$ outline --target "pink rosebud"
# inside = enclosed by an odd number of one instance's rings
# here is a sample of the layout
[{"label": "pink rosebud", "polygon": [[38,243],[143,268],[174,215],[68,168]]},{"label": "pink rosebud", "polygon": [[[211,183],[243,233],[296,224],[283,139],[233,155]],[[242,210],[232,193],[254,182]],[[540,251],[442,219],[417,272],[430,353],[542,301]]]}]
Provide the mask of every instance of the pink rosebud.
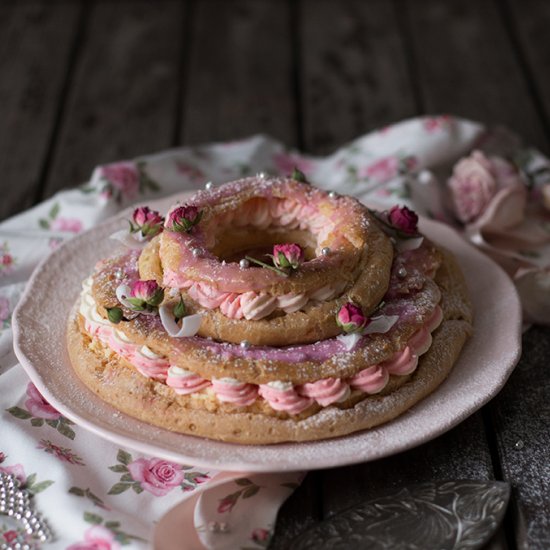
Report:
[{"label": "pink rosebud", "polygon": [[130,223],[132,232],[136,232],[140,231],[144,237],[152,238],[161,232],[163,229],[164,218],[156,211],[151,210],[146,206],[136,208],[133,214],[133,223]]},{"label": "pink rosebud", "polygon": [[132,283],[130,297],[127,298],[130,303],[135,306],[137,310],[141,310],[146,309],[146,306],[151,306],[155,307],[159,305],[164,298],[164,290],[159,286],[155,280],[139,280]]},{"label": "pink rosebud", "polygon": [[195,206],[181,206],[170,212],[168,219],[165,225],[166,229],[175,232],[189,232],[193,227],[199,223],[203,213]]},{"label": "pink rosebud", "polygon": [[276,267],[283,269],[296,269],[303,263],[304,259],[303,251],[299,245],[292,243],[275,245],[273,249],[273,260]]},{"label": "pink rosebud", "polygon": [[405,206],[401,207],[397,206],[392,207],[388,214],[388,221],[393,228],[404,234],[409,236],[416,235],[418,231],[417,224],[418,226],[418,217],[416,213]]},{"label": "pink rosebud", "polygon": [[454,166],[452,177],[448,180],[448,184],[457,218],[464,223],[469,223],[478,217],[486,208],[497,190],[497,184],[491,161],[481,151],[474,151],[470,156],[462,159]]},{"label": "pink rosebud", "polygon": [[237,502],[239,497],[239,492],[237,492],[229,495],[224,498],[219,500],[219,504],[217,508],[217,513],[223,513],[230,512],[233,508]]},{"label": "pink rosebud", "polygon": [[367,320],[360,307],[351,302],[348,302],[341,307],[337,315],[337,324],[347,333],[357,332],[366,326]]}]

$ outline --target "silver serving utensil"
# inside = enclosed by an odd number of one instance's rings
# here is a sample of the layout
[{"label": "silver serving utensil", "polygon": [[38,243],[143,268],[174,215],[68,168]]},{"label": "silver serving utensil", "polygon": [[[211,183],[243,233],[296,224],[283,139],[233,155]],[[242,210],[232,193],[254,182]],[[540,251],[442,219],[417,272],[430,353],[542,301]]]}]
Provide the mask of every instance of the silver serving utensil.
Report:
[{"label": "silver serving utensil", "polygon": [[456,481],[421,483],[396,490],[343,511],[304,532],[293,541],[292,548],[299,550],[346,550],[350,548],[367,548],[374,550],[423,550],[430,548],[441,550],[477,549],[486,544],[492,537],[504,516],[510,495],[510,487],[508,483],[493,481],[474,481],[463,480]]}]

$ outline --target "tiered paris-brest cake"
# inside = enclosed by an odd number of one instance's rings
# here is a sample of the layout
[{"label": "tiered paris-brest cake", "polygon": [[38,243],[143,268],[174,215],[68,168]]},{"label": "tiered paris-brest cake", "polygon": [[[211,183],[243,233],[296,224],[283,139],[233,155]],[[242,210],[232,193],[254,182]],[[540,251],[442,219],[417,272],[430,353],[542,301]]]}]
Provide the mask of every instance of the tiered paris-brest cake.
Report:
[{"label": "tiered paris-brest cake", "polygon": [[144,206],[135,210],[128,232],[115,235],[126,244],[115,256],[101,260],[85,283],[76,309],[68,324],[68,345],[74,369],[91,391],[124,413],[169,430],[232,442],[259,444],[329,438],[368,428],[390,421],[434,390],[448,375],[471,331],[471,309],[463,277],[453,257],[418,232],[416,213],[398,205],[386,212],[373,212],[353,198],[314,188],[298,173],[293,178],[272,178],[262,175],[199,191],[183,204],[174,204],[164,217]]}]

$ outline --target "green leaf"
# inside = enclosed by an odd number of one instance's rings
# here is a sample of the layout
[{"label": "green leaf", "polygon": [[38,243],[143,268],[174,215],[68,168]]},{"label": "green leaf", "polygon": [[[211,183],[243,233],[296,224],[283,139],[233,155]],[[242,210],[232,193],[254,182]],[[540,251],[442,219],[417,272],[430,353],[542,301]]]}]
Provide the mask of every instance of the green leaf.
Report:
[{"label": "green leaf", "polygon": [[84,497],[86,493],[85,492],[84,490],[78,487],[74,486],[75,487],[71,487],[68,492],[71,494],[73,494],[80,497]]},{"label": "green leaf", "polygon": [[35,427],[41,427],[44,423],[44,419],[40,418],[32,418],[31,421],[31,425]]},{"label": "green leaf", "polygon": [[126,465],[130,464],[133,460],[131,454],[121,449],[120,448],[117,454],[117,461],[123,464]]},{"label": "green leaf", "polygon": [[49,213],[49,217],[51,220],[55,220],[59,213],[60,209],[59,203],[54,203]]},{"label": "green leaf", "polygon": [[136,494],[139,494],[143,492],[143,488],[141,486],[139,482],[135,482],[132,486],[132,488]]},{"label": "green leaf", "polygon": [[26,486],[29,487],[33,485],[35,483],[37,475],[36,473],[32,473],[34,474],[30,474],[26,479]]},{"label": "green leaf", "polygon": [[109,469],[110,470],[117,473],[124,473],[128,471],[127,467],[125,465],[121,464],[116,464],[118,465],[110,466]]},{"label": "green leaf", "polygon": [[30,487],[28,489],[31,493],[35,494],[39,493],[43,491],[53,484],[55,482],[52,480],[45,480],[45,481],[38,483],[37,484]]},{"label": "green leaf", "polygon": [[85,194],[89,194],[94,192],[97,190],[93,187],[89,186],[82,186],[81,188],[80,186],[80,191]]},{"label": "green leaf", "polygon": [[32,417],[32,414],[25,410],[19,407],[15,406],[8,409],[7,410],[11,415],[19,419],[27,420],[28,419]]},{"label": "green leaf", "polygon": [[57,428],[59,421],[58,420],[46,419],[45,421],[47,425],[51,426],[49,427]]},{"label": "green leaf", "polygon": [[294,482],[289,482],[281,484],[282,487],[285,487],[293,490],[298,488],[299,486],[299,484]]},{"label": "green leaf", "polygon": [[242,498],[245,499],[250,498],[257,494],[259,491],[259,487],[254,485],[247,488],[243,493]]},{"label": "green leaf", "polygon": [[186,315],[186,308],[181,295],[180,296],[180,300],[178,304],[174,307],[173,312],[176,321],[182,318]]},{"label": "green leaf", "polygon": [[88,512],[84,512],[83,517],[84,520],[88,523],[94,524],[95,525],[99,525],[103,522],[103,518],[99,515]]},{"label": "green leaf", "polygon": [[110,495],[117,495],[122,493],[128,490],[131,486],[130,484],[126,483],[119,482],[114,485],[111,488],[108,493]]},{"label": "green leaf", "polygon": [[48,220],[44,219],[39,219],[38,224],[39,222],[39,226],[43,229],[48,230],[50,229],[50,224]]},{"label": "green leaf", "polygon": [[75,433],[73,429],[71,428],[65,423],[60,422],[58,426],[57,427],[57,431],[62,435],[72,440],[74,440],[76,434]]},{"label": "green leaf", "polygon": [[236,479],[235,482],[237,485],[242,486],[252,485],[252,482],[247,478],[238,478],[240,479]]},{"label": "green leaf", "polygon": [[113,307],[111,308],[106,308],[106,309],[108,316],[109,321],[114,324],[117,324],[121,322],[124,316],[123,317],[123,312],[121,308],[117,307]]},{"label": "green leaf", "polygon": [[309,183],[304,173],[296,167],[294,167],[294,169],[290,177],[296,181],[304,183]]},{"label": "green leaf", "polygon": [[134,480],[130,473],[126,473],[121,476],[120,481],[127,482],[134,482]]},{"label": "green leaf", "polygon": [[112,530],[115,529],[119,528],[121,524],[117,521],[107,521],[109,522],[105,522],[104,526],[108,529]]}]

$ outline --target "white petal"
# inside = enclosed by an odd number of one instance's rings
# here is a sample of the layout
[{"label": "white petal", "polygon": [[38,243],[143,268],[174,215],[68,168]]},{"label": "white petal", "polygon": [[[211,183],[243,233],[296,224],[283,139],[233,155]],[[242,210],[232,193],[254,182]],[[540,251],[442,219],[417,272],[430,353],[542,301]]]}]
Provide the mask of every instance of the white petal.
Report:
[{"label": "white petal", "polygon": [[159,315],[164,328],[171,337],[177,338],[194,336],[199,330],[202,318],[202,313],[186,316],[181,319],[181,328],[175,321],[173,312],[173,308],[165,304],[164,304],[159,307]]},{"label": "white petal", "polygon": [[136,308],[126,299],[131,293],[131,289],[128,285],[120,284],[116,289],[116,296],[119,302],[129,309],[133,310]]},{"label": "white petal", "polygon": [[422,245],[423,241],[423,237],[421,235],[420,237],[412,238],[398,239],[397,241],[396,248],[398,252],[410,250],[414,250],[418,248]]},{"label": "white petal", "polygon": [[366,327],[363,332],[363,334],[381,333],[385,333],[389,331],[395,324],[400,317],[397,315],[381,315],[371,319],[371,321]]},{"label": "white petal", "polygon": [[354,332],[355,333],[343,334],[337,336],[337,340],[341,342],[346,348],[349,351],[353,350],[359,341],[362,339],[363,335],[362,333]]},{"label": "white petal", "polygon": [[133,249],[142,249],[147,245],[147,240],[142,237],[140,233],[134,234],[131,233],[127,230],[120,230],[110,235],[109,238],[114,240],[118,240],[127,247]]}]

